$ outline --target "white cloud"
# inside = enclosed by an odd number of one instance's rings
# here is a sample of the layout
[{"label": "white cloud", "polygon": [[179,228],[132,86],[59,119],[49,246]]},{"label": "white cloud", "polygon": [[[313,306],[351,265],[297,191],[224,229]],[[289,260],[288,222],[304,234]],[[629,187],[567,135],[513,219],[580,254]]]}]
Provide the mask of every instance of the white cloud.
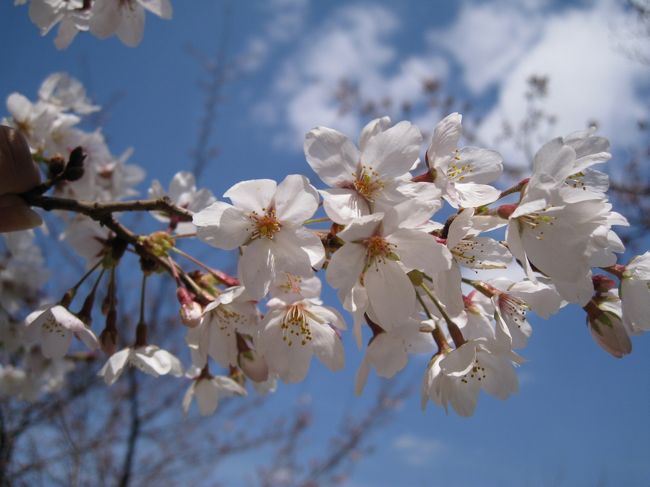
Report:
[{"label": "white cloud", "polygon": [[[549,93],[543,104],[545,112],[556,116],[556,122],[549,133],[544,134],[545,139],[585,128],[593,119],[600,123],[600,132],[609,137],[615,147],[635,142],[639,135],[635,127],[638,119],[648,117],[648,107],[641,90],[648,90],[650,83],[647,67],[621,54],[612,30],[613,26],[629,25],[632,19],[621,5],[610,0],[597,0],[576,7],[541,11],[539,5],[530,4],[527,10],[507,2],[498,4],[464,5],[456,24],[449,28],[440,40],[461,64],[463,82],[474,94],[480,94],[490,86],[497,86],[497,99],[494,107],[484,119],[479,129],[480,138],[490,144],[500,134],[504,120],[517,124],[526,117],[527,104],[524,95],[527,89],[527,80],[532,74],[549,76]],[[512,144],[500,147],[508,161],[525,162],[520,151]],[[436,39],[440,30],[429,35],[429,41]]]},{"label": "white cloud", "polygon": [[464,82],[473,94],[479,94],[491,85],[501,80],[505,72],[512,68],[515,63],[523,57],[539,35],[541,24],[540,6],[536,3],[510,2],[499,1],[479,4],[464,2],[456,22],[447,28],[430,31],[426,37],[432,45],[443,47],[462,65]]},{"label": "white cloud", "polygon": [[442,442],[429,438],[420,437],[410,434],[402,434],[393,441],[392,447],[400,453],[404,462],[412,466],[419,466],[430,465],[432,457],[446,453],[448,449]]},{"label": "white cloud", "polygon": [[298,36],[303,30],[309,6],[309,0],[270,0],[262,6],[268,19],[261,30],[261,34],[250,39],[240,58],[239,67],[246,71],[253,71],[261,67],[268,59],[274,47],[278,44],[285,43]]},{"label": "white cloud", "polygon": [[396,107],[403,101],[413,100],[422,95],[422,81],[432,77],[445,78],[447,67],[443,60],[432,55],[412,56],[399,60],[397,50],[392,46],[390,37],[399,29],[398,19],[386,8],[370,5],[353,5],[339,9],[309,36],[298,51],[284,62],[273,83],[268,101],[256,107],[254,114],[258,120],[263,120],[281,130],[276,141],[294,149],[301,149],[305,132],[317,125],[330,126],[353,136],[360,130],[362,121],[357,113],[341,113],[340,105],[335,96],[341,81],[346,80],[354,84],[365,99],[375,100],[390,97]]}]

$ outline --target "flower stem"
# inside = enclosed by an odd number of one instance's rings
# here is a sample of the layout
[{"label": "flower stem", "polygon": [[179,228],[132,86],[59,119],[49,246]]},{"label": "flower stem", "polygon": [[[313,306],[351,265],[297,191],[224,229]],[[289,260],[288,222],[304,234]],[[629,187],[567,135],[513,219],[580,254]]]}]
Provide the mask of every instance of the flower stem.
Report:
[{"label": "flower stem", "polygon": [[459,327],[455,323],[449,316],[444,309],[444,308],[424,282],[422,282],[420,286],[431,300],[434,304],[445,320],[448,326],[449,332],[456,347],[457,348],[464,344],[466,342]]},{"label": "flower stem", "polygon": [[184,257],[205,270],[223,284],[227,286],[237,286],[240,284],[238,279],[223,272],[212,268],[190,255],[180,249],[176,247],[172,247],[171,250]]},{"label": "flower stem", "polygon": [[330,222],[332,220],[328,217],[321,217],[323,218],[319,218],[309,219],[303,222],[303,225],[306,225],[316,223]]}]

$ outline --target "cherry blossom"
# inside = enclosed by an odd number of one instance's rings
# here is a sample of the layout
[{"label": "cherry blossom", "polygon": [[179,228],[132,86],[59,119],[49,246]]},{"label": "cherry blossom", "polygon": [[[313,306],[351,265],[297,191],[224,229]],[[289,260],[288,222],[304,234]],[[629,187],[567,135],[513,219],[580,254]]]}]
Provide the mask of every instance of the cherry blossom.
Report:
[{"label": "cherry blossom", "polygon": [[243,396],[247,395],[246,390],[231,378],[223,376],[205,376],[201,373],[192,383],[183,397],[182,406],[184,413],[188,414],[192,399],[195,399],[201,415],[206,416],[213,414],[217,409],[219,401],[223,398],[235,395]]},{"label": "cherry blossom", "polygon": [[266,294],[273,279],[282,271],[308,276],[312,268],[319,268],[325,256],[323,247],[318,236],[303,227],[303,222],[314,214],[318,206],[318,195],[305,176],[289,175],[278,186],[273,180],[254,180],[241,182],[229,189],[223,196],[230,198],[234,205],[221,202],[216,202],[194,215],[193,222],[197,227],[198,237],[209,245],[228,250],[243,246],[243,253],[239,263],[239,273],[248,292],[254,298],[261,298]]},{"label": "cherry blossom", "polygon": [[127,366],[132,366],[137,368],[147,374],[156,377],[169,374],[178,377],[182,376],[183,372],[180,361],[172,354],[154,345],[145,345],[134,348],[130,347],[122,349],[111,356],[97,374],[104,379],[106,385],[112,385],[118,380]]},{"label": "cherry blossom", "polygon": [[39,344],[44,356],[48,358],[58,359],[66,355],[72,340],[73,335],[80,339],[89,349],[93,350],[99,346],[97,338],[93,332],[83,322],[64,307],[60,305],[55,305],[42,310],[36,311],[27,316],[25,335],[28,341]]}]

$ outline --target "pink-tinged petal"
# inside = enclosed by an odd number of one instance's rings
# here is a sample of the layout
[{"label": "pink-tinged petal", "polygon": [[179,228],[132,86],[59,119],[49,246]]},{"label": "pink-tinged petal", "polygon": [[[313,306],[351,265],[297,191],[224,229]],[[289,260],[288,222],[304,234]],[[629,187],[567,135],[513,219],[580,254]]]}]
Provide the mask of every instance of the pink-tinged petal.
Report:
[{"label": "pink-tinged petal", "polygon": [[[457,113],[452,113],[446,117],[436,125],[430,146],[427,152],[428,161],[436,168],[440,167],[434,163],[441,158],[446,158],[452,154],[456,150],[462,131],[461,123],[462,119],[461,115]],[[446,165],[442,168],[446,170]]]},{"label": "pink-tinged petal", "polygon": [[257,239],[245,248],[243,254],[239,260],[239,274],[241,275],[243,283],[252,299],[259,299],[263,297],[267,294],[270,284],[276,271],[275,264],[275,259],[271,247],[272,243],[266,239]]},{"label": "pink-tinged petal", "polygon": [[304,221],[312,217],[318,208],[319,198],[317,191],[311,185],[306,177],[299,175],[288,175],[278,186],[275,195],[275,205],[277,217],[281,222],[288,222],[297,225],[302,225]]},{"label": "pink-tinged petal", "polygon": [[363,245],[352,243],[346,243],[333,254],[326,271],[326,279],[329,284],[336,289],[341,289],[347,292],[357,283],[365,265],[366,255],[366,249]]},{"label": "pink-tinged petal", "polygon": [[171,3],[169,0],[137,0],[142,6],[156,15],[164,19],[171,19],[172,17],[173,11]]},{"label": "pink-tinged petal", "polygon": [[277,186],[276,181],[265,179],[260,179],[256,180],[249,180],[240,182],[231,187],[223,196],[231,200],[234,206],[246,212],[255,212],[259,214],[263,214],[269,209],[273,202],[273,198],[276,192]]},{"label": "pink-tinged petal", "polygon": [[400,326],[412,315],[415,309],[415,293],[412,283],[398,263],[387,260],[384,264],[371,265],[364,275],[364,283],[368,293],[368,298],[381,326],[387,330]]},{"label": "pink-tinged petal", "polygon": [[400,176],[408,172],[418,158],[422,139],[419,129],[406,120],[376,135],[369,140],[361,155],[361,164],[373,169],[383,176],[388,177],[395,177]]},{"label": "pink-tinged petal", "polygon": [[321,362],[327,366],[331,371],[341,370],[344,366],[344,353],[341,341],[334,329],[326,324],[320,324],[312,321],[310,325],[312,336],[311,346],[314,352]]},{"label": "pink-tinged petal", "polygon": [[334,222],[342,225],[346,225],[355,219],[370,214],[370,209],[368,203],[355,189],[332,188],[328,189],[320,190],[323,200],[323,207],[328,217]]},{"label": "pink-tinged petal", "polygon": [[362,129],[359,140],[359,146],[361,151],[363,151],[368,143],[370,139],[379,133],[386,131],[390,126],[391,122],[390,117],[384,115],[384,117],[375,119],[371,121]]},{"label": "pink-tinged petal", "polygon": [[377,234],[381,222],[384,217],[384,213],[376,213],[371,215],[367,215],[363,217],[358,218],[353,221],[340,232],[337,235],[346,242],[355,242],[365,240],[373,235]]},{"label": "pink-tinged petal", "polygon": [[359,152],[352,142],[344,135],[335,130],[323,127],[318,127],[307,133],[304,145],[304,150],[307,161],[323,182],[331,186],[336,186],[351,181],[356,172],[359,159]]},{"label": "pink-tinged petal", "polygon": [[116,32],[117,37],[126,45],[130,47],[136,47],[142,40],[144,32],[145,16],[144,9],[138,5],[132,5],[132,7],[121,7],[121,20],[117,27]]},{"label": "pink-tinged petal", "polygon": [[486,205],[495,201],[499,198],[501,191],[489,185],[472,183],[456,183],[455,187],[457,194],[457,200],[460,207],[465,208],[472,208]]},{"label": "pink-tinged petal", "polygon": [[447,247],[437,242],[434,236],[427,233],[415,230],[407,229],[401,229],[386,237],[387,241],[396,246],[395,253],[399,256],[400,260],[409,270],[417,269],[431,275],[451,268],[452,256]]},{"label": "pink-tinged petal", "polygon": [[246,214],[240,209],[223,202],[216,202],[203,210],[193,215],[193,224],[197,226],[197,234],[198,238],[212,246],[226,250],[232,250],[244,244],[250,237],[253,230],[253,224]]}]

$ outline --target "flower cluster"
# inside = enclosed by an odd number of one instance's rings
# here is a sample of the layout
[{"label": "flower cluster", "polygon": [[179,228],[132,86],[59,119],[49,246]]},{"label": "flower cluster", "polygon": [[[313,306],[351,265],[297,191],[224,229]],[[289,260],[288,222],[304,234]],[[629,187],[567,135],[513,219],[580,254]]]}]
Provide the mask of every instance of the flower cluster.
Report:
[{"label": "flower cluster", "polygon": [[[140,43],[143,37],[145,20],[145,9],[164,19],[172,19],[172,8],[170,0],[29,0],[29,16],[33,23],[39,27],[42,35],[47,35],[52,28],[59,24],[58,32],[54,42],[57,49],[64,49],[68,47],[79,32],[89,32],[101,39],[105,39],[115,35],[127,46],[134,47]],[[26,4],[28,0],[15,0],[16,5]]]},{"label": "flower cluster", "polygon": [[[650,252],[634,258],[625,266],[617,258],[626,249],[612,227],[628,224],[606,199],[607,175],[592,167],[610,159],[608,141],[588,130],[549,140],[534,156],[532,176],[503,191],[493,186],[504,168],[501,156],[493,150],[460,146],[462,117],[455,112],[438,123],[427,146],[418,128],[406,120],[393,125],[388,117],[373,120],[363,128],[357,144],[333,129],[318,126],[305,136],[305,159],[326,187],[317,190],[304,175],[289,175],[281,182],[265,179],[237,182],[218,200],[207,189],[197,189],[192,173],[178,172],[166,192],[158,180],[151,183],[150,200],[114,203],[133,194],[133,186],[143,178],[142,170],[110,155],[100,131],[87,133],[76,127],[82,115],[96,110],[77,81],[59,73],[45,80],[35,104],[18,94],[9,96],[7,122],[25,137],[35,160],[41,163],[47,178],[44,188],[60,198],[39,199],[22,192],[24,201],[46,209],[67,209],[79,215],[67,220],[63,236],[88,262],[89,272],[58,301],[30,314],[21,326],[14,314],[39,303],[21,301],[27,289],[31,295],[42,285],[38,272],[22,272],[15,266],[42,266],[42,258],[29,241],[13,247],[13,239],[31,239],[27,233],[5,236],[11,259],[0,266],[0,313],[11,324],[3,329],[2,348],[11,353],[22,348],[26,356],[57,364],[67,356],[76,336],[93,357],[99,348],[109,357],[98,374],[112,385],[130,365],[151,376],[171,375],[192,380],[182,403],[186,413],[195,398],[201,414],[211,414],[222,397],[247,394],[247,382],[262,394],[277,389],[277,382],[300,382],[307,376],[313,356],[334,372],[344,367],[345,320],[338,310],[321,302],[322,274],[352,318],[353,335],[365,354],[356,377],[355,391],[361,394],[372,370],[388,379],[406,367],[412,354],[428,354],[422,385],[422,405],[430,401],[466,417],[474,412],[480,390],[503,400],[518,390],[515,368],[524,362],[520,354],[531,336],[530,311],[547,318],[569,303],[583,307],[594,342],[616,358],[631,352],[631,335],[650,330]],[[181,321],[187,328],[185,340],[192,363],[186,372],[177,356],[150,342],[144,309],[146,277],[154,272],[167,272],[175,281]],[[125,326],[118,326],[116,271],[127,248],[138,254],[143,277],[140,317],[133,342],[124,343]],[[38,380],[27,381],[35,366],[12,363],[0,368],[0,392],[28,398],[56,388],[43,378],[66,369],[40,366]],[[217,249],[238,251],[237,276],[230,276],[207,265],[181,249],[181,239],[193,237]],[[111,208],[149,211],[165,228],[149,235],[136,235],[111,216]],[[107,319],[99,336],[91,328],[95,296],[102,282],[108,285],[101,309]],[[97,271],[99,275],[78,313],[69,310],[82,283]],[[173,257],[183,257],[199,267],[188,273]],[[488,278],[486,270],[503,269],[502,277]],[[212,375],[215,365],[225,370],[224,375]],[[506,231],[501,241],[493,231]]]}]

